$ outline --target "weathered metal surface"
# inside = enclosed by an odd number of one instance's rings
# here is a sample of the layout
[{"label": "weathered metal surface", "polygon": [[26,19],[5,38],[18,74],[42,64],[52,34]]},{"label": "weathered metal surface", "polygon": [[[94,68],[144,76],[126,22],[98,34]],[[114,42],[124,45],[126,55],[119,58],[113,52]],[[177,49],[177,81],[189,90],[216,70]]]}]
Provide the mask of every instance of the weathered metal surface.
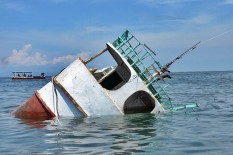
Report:
[{"label": "weathered metal surface", "polygon": [[145,85],[144,83],[134,70],[130,65],[115,48],[109,43],[106,45],[113,50],[114,50],[115,53],[119,55],[124,63],[129,67],[131,74],[131,76],[128,82],[119,89],[112,91],[106,90],[109,95],[114,101],[123,113],[123,111],[125,102],[129,96],[138,91],[144,91],[150,94],[151,94],[151,96],[155,101],[155,107],[153,111],[151,112],[156,113],[163,111],[164,111],[163,107],[160,104],[157,100],[157,99],[153,97],[153,95]]},{"label": "weathered metal surface", "polygon": [[80,107],[79,103],[77,103],[77,102],[69,93],[66,89],[66,88],[61,85],[55,78],[54,81],[54,82],[62,91],[68,98],[73,104],[84,116],[88,116],[81,106]]},{"label": "weathered metal surface", "polygon": [[27,119],[45,119],[50,118],[55,116],[52,111],[49,110],[46,104],[45,106],[44,103],[40,98],[36,92],[31,98],[19,107],[12,113],[17,117]]},{"label": "weathered metal surface", "polygon": [[77,59],[69,66],[60,73],[55,79],[59,82],[61,86],[63,86],[73,99],[75,100],[88,116],[110,115],[120,115],[121,113],[115,103],[111,98],[101,86],[83,63],[81,60]]},{"label": "weathered metal surface", "polygon": [[[60,88],[55,86],[55,89],[52,82],[50,82],[47,84],[42,88],[38,91],[38,92],[43,99],[46,103],[49,108],[57,116],[65,116],[80,117],[84,115],[73,105],[73,104],[70,100],[64,93]],[[56,90],[56,94],[55,92]]]}]

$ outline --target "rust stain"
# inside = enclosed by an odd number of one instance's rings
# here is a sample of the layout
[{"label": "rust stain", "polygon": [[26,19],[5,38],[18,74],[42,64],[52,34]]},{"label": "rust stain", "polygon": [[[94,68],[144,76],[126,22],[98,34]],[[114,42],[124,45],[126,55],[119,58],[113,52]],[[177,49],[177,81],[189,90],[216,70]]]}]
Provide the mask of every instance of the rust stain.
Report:
[{"label": "rust stain", "polygon": [[44,120],[55,116],[54,114],[47,110],[47,109],[41,101],[37,96],[35,92],[34,96],[33,94],[30,99],[25,102],[14,111],[13,113],[16,117],[26,119],[44,119]]}]

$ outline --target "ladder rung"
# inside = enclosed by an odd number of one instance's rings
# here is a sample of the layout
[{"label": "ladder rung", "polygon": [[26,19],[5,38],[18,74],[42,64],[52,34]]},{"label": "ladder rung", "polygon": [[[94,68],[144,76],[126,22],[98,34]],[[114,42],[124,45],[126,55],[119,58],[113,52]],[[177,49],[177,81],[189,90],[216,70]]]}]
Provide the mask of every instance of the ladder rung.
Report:
[{"label": "ladder rung", "polygon": [[[126,59],[136,72],[141,79],[143,80],[150,91],[161,103],[166,104],[170,103],[171,105],[171,101],[169,97],[164,90],[168,85],[164,87],[160,85],[160,83],[156,80],[158,80],[158,76],[156,75],[157,69],[158,68],[162,69],[160,63],[156,60],[154,55],[151,51],[144,47],[144,45],[142,44],[127,30],[119,37],[113,43],[113,44]],[[152,60],[151,64],[147,63],[151,61]]]}]

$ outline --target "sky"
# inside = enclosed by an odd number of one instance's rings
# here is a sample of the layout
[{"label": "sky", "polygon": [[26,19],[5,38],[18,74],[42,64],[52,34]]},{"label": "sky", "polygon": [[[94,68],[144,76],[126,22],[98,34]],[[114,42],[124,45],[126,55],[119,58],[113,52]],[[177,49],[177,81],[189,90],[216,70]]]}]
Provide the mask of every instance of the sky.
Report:
[{"label": "sky", "polygon": [[[45,72],[48,75],[53,76],[77,58],[80,57],[87,59],[106,47],[106,42],[112,42],[127,29],[137,37],[141,42],[145,43],[157,53],[157,59],[164,65],[198,42],[203,42],[197,48],[172,65],[170,69],[174,72],[195,71],[218,71],[233,70],[233,0],[88,0],[4,0],[0,0],[0,77],[4,77],[11,76],[13,71],[31,71],[35,73]],[[105,58],[99,60],[95,65],[98,67],[105,64]]]}]

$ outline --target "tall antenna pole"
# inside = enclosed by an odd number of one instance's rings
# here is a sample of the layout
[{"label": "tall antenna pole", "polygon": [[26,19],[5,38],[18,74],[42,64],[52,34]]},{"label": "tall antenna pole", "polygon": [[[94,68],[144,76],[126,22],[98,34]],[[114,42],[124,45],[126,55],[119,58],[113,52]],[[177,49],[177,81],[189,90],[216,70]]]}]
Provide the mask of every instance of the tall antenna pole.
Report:
[{"label": "tall antenna pole", "polygon": [[230,29],[220,34],[214,36],[203,41],[201,41],[197,43],[193,46],[184,52],[173,60],[165,65],[166,66],[162,67],[160,72],[163,73],[167,71],[169,72],[168,68],[175,62],[181,58],[186,54],[191,51],[195,49],[198,45],[203,44],[207,42],[217,38],[221,36],[231,32],[232,30],[233,32],[233,29]]},{"label": "tall antenna pole", "polygon": [[193,50],[201,43],[201,41],[197,43],[187,50],[173,60],[165,65],[166,66],[162,67],[161,72],[163,73],[169,70],[167,69],[175,62],[184,56],[184,55]]}]

